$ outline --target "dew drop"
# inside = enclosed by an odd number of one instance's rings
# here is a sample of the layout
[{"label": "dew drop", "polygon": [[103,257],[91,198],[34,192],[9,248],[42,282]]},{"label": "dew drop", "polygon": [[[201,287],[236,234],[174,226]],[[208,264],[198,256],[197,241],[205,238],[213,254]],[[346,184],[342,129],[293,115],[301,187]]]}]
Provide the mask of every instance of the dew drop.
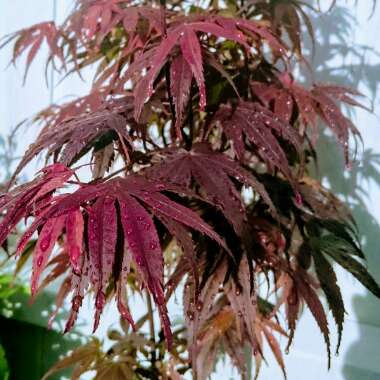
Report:
[{"label": "dew drop", "polygon": [[78,311],[81,306],[82,302],[82,298],[78,295],[73,298],[72,303],[74,311]]},{"label": "dew drop", "polygon": [[194,313],[192,311],[188,311],[187,314],[187,315],[189,319],[189,320],[193,321],[194,319]]},{"label": "dew drop", "polygon": [[158,190],[161,191],[165,189],[165,186],[162,184],[158,184],[154,187]]},{"label": "dew drop", "polygon": [[37,259],[37,266],[40,267],[42,265],[43,261],[43,256],[39,256]]},{"label": "dew drop", "polygon": [[101,292],[97,294],[95,305],[97,309],[102,309],[104,306],[105,301],[105,297],[103,293]]},{"label": "dew drop", "polygon": [[44,237],[41,241],[40,246],[41,250],[45,251],[46,250],[47,250],[50,244],[50,241],[51,237],[49,236]]}]

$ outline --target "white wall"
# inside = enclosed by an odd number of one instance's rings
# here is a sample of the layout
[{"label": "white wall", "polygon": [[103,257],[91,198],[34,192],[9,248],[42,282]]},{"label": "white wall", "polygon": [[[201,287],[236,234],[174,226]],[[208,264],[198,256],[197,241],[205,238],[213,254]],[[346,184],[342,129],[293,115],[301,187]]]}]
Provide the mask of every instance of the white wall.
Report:
[{"label": "white wall", "polygon": [[[299,324],[293,348],[289,355],[285,357],[289,380],[307,379],[346,380],[371,380],[380,379],[380,303],[344,272],[339,275],[347,306],[347,317],[340,357],[334,357],[332,369],[327,373],[324,342],[309,312],[305,312]],[[360,64],[350,54],[346,58],[329,56],[332,46],[339,45],[347,50],[351,44],[364,44],[380,51],[379,25],[380,21],[380,6],[372,18],[368,20],[371,1],[360,1],[358,7],[351,6],[350,10],[358,19],[358,24],[354,27],[353,34],[345,34],[345,42],[328,39],[329,32],[342,31],[344,23],[333,15],[320,16],[315,21],[322,26],[324,41],[330,48],[325,45],[318,48],[314,63],[318,72],[317,77],[320,81],[330,76],[337,77],[344,84],[353,84],[356,77],[368,79],[368,86],[361,84],[360,89],[373,101],[375,111],[379,112],[379,96],[373,93],[379,88],[380,74],[380,58],[373,54],[368,54],[367,62]],[[351,172],[345,174],[336,153],[327,144],[320,147],[324,157],[321,162],[321,170],[327,170],[329,174],[327,179],[343,196],[352,193],[352,177],[358,176],[360,184],[363,188],[362,203],[347,197],[353,204],[354,212],[362,232],[372,274],[380,281],[380,254],[379,250],[380,228],[380,177],[369,170],[370,164],[376,160],[372,157],[366,164],[356,164]],[[11,68],[4,72],[10,56],[9,49],[0,52],[0,132],[4,134],[21,120],[49,104],[50,98],[61,99],[64,95],[82,92],[84,87],[79,81],[67,82],[52,91],[46,88],[41,69],[41,58],[32,66],[26,86],[22,87],[22,64],[18,70]],[[52,19],[54,12],[52,0],[14,0],[3,3],[0,15],[0,36],[39,21]],[[360,110],[355,115],[357,124],[363,136],[365,149],[372,149],[373,153],[380,154],[380,122],[376,115],[372,115]],[[281,379],[281,373],[268,354],[269,366],[262,371],[262,380]],[[18,142],[21,151],[25,148],[32,137],[38,132],[32,129],[25,133],[19,134]],[[214,379],[228,379],[237,377],[228,367],[218,366],[219,370]],[[57,0],[59,18],[67,10],[69,1]],[[330,68],[350,63],[348,71],[342,74]],[[322,4],[329,4],[331,0],[321,0]],[[331,320],[331,328],[334,332],[334,326]],[[347,52],[341,49],[340,55]]]}]

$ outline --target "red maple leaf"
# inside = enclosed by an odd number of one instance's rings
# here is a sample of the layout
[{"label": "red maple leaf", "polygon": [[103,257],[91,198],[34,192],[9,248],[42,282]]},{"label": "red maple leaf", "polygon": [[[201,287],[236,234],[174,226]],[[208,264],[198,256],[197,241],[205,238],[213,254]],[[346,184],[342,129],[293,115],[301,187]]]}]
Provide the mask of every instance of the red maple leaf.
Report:
[{"label": "red maple leaf", "polygon": [[[19,241],[17,251],[22,252],[25,246],[34,233],[39,230],[39,236],[33,255],[32,294],[36,295],[40,276],[47,264],[57,240],[64,231],[65,225],[68,243],[67,251],[74,270],[70,289],[74,289],[73,308],[72,315],[69,319],[67,329],[73,324],[80,305],[84,290],[89,282],[96,293],[96,303],[95,328],[97,327],[100,315],[105,303],[105,290],[111,276],[115,276],[118,281],[118,304],[121,314],[131,319],[121,298],[121,290],[124,286],[132,260],[142,282],[152,294],[159,308],[164,330],[170,347],[171,335],[163,290],[163,259],[160,242],[152,216],[153,215],[170,222],[169,232],[178,235],[174,230],[177,224],[189,227],[207,235],[225,247],[224,242],[195,212],[173,201],[161,191],[184,193],[180,187],[162,182],[152,182],[140,176],[130,176],[126,178],[116,178],[103,183],[83,186],[71,194],[63,194],[52,197],[52,192],[63,185],[74,173],[59,163],[46,169],[43,175],[28,185],[17,188],[2,200],[1,211],[7,213],[0,226],[0,237],[3,242],[10,230],[23,218],[34,215],[34,221]],[[118,225],[123,230],[124,248],[117,252],[117,236]],[[47,197],[49,201],[37,215],[32,209]],[[117,256],[123,258],[117,260],[119,266],[115,268]]]}]

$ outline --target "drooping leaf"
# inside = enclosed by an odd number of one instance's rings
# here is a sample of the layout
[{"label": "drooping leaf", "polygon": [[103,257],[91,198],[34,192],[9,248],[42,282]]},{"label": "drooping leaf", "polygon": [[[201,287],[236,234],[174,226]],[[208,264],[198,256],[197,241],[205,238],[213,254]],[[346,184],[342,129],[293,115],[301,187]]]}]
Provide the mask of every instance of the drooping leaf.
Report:
[{"label": "drooping leaf", "polygon": [[380,288],[374,279],[363,265],[359,261],[352,257],[352,249],[349,245],[345,244],[345,245],[336,247],[335,242],[336,238],[329,236],[324,236],[319,243],[321,251],[327,254],[335,261],[350,273],[370,291],[378,298],[380,295]]},{"label": "drooping leaf", "polygon": [[101,313],[105,303],[105,299],[106,287],[112,274],[115,257],[115,250],[117,235],[117,221],[116,210],[113,197],[102,197],[97,199],[91,209],[88,209],[89,217],[87,229],[90,264],[90,278],[94,289],[96,293],[96,309],[94,331],[98,326]]},{"label": "drooping leaf", "polygon": [[333,268],[326,258],[325,258],[321,252],[316,249],[311,249],[313,256],[317,275],[322,289],[326,296],[329,307],[332,312],[335,321],[338,328],[338,340],[336,352],[338,353],[342,335],[344,319],[345,309],[343,300],[341,292],[339,287],[337,283],[337,278]]},{"label": "drooping leaf", "polygon": [[54,125],[50,128],[44,128],[35,143],[30,146],[17,168],[14,174],[13,178],[37,155],[45,149],[47,152],[47,157],[54,156],[56,160],[63,164],[68,166],[77,160],[97,143],[102,144],[102,139],[108,143],[114,140],[125,140],[127,145],[131,148],[132,141],[127,128],[127,122],[126,118],[117,112],[112,112],[108,110],[103,110],[94,113],[82,115],[71,119],[67,119],[60,124]]},{"label": "drooping leaf", "polygon": [[[96,304],[95,329],[98,323],[100,314],[105,302],[106,287],[114,275],[114,255],[117,236],[117,225],[123,225],[124,240],[127,244],[127,251],[123,255],[131,254],[143,282],[152,294],[159,308],[164,331],[170,347],[171,343],[171,334],[163,290],[163,257],[155,225],[148,211],[162,218],[175,221],[207,235],[226,248],[224,241],[193,211],[173,201],[161,192],[165,190],[182,193],[182,188],[176,189],[176,185],[153,182],[138,176],[130,176],[126,179],[116,178],[104,183],[83,186],[71,194],[57,195],[45,211],[35,216],[34,221],[19,241],[19,250],[27,243],[35,231],[42,228],[34,255],[33,294],[37,291],[37,282],[57,239],[66,223],[73,219],[73,214],[82,207],[89,216],[84,219],[86,224],[83,229],[82,218],[78,218],[69,235],[74,239],[71,243],[77,247],[80,239],[77,234],[81,231],[88,234],[89,262],[85,251],[81,251],[81,271],[72,275],[71,286],[74,291],[72,312],[66,326],[66,331],[71,328],[76,318],[89,279],[96,294]],[[117,297],[119,309],[124,317],[131,319],[126,306],[121,297],[122,287],[125,283],[125,277],[120,272],[129,271],[129,264],[123,261],[116,279],[122,282],[118,287]],[[19,197],[32,201],[36,192],[47,183],[43,176],[37,186],[24,186],[20,191]],[[11,222],[13,227],[32,207],[31,203],[25,202],[18,219]],[[5,203],[4,209],[9,206],[9,215],[14,213],[13,207],[18,207],[17,202]],[[0,229],[9,229],[8,220],[3,220]],[[116,212],[115,199],[120,207],[120,215]],[[60,167],[59,174],[65,171]],[[47,171],[48,179],[51,172]],[[72,172],[68,170],[70,177]]]},{"label": "drooping leaf", "polygon": [[256,103],[246,102],[240,102],[235,109],[228,105],[221,106],[214,119],[215,123],[219,122],[228,139],[232,142],[234,151],[238,158],[242,160],[246,151],[244,138],[254,145],[258,155],[267,163],[270,168],[278,168],[289,180],[294,182],[294,177],[284,150],[277,139],[281,138],[291,143],[299,154],[302,155],[302,143],[298,132],[285,122],[278,118],[277,113],[273,113]]},{"label": "drooping leaf", "polygon": [[176,115],[176,124],[175,129],[178,137],[181,137],[181,126],[184,113],[189,97],[191,88],[192,79],[192,75],[191,68],[188,63],[182,55],[180,55],[174,59],[171,65],[170,74],[171,94],[174,100]]},{"label": "drooping leaf", "polygon": [[310,310],[322,333],[326,344],[328,357],[328,366],[330,369],[331,362],[330,341],[328,323],[325,312],[321,303],[318,296],[309,283],[306,279],[305,275],[301,275],[301,271],[297,271],[294,276],[295,284],[299,293],[305,301]]}]

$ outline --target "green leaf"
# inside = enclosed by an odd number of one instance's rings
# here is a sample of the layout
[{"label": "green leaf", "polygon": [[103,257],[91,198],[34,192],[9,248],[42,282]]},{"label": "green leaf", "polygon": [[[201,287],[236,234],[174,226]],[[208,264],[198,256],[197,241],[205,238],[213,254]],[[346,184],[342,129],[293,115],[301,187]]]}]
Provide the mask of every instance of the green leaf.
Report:
[{"label": "green leaf", "polygon": [[10,375],[9,370],[8,363],[5,356],[5,352],[2,346],[0,344],[0,380],[8,380]]},{"label": "green leaf", "polygon": [[336,351],[338,354],[341,341],[343,328],[345,309],[341,292],[337,282],[337,278],[333,268],[329,262],[319,250],[312,246],[310,247],[314,260],[316,273],[322,289],[326,297],[328,305],[332,313],[338,329],[338,341]]},{"label": "green leaf", "polygon": [[329,255],[340,265],[349,272],[371,292],[377,297],[380,298],[380,288],[374,279],[363,265],[351,256],[347,251],[341,250],[333,250],[329,247],[322,247],[323,251]]},{"label": "green leaf", "polygon": [[350,253],[364,259],[365,257],[362,251],[358,242],[358,237],[356,233],[357,232],[354,227],[346,223],[340,221],[334,220],[320,220],[320,225],[331,233],[331,236],[328,236],[328,239],[336,238],[336,244],[340,244],[346,246],[350,246]]}]

